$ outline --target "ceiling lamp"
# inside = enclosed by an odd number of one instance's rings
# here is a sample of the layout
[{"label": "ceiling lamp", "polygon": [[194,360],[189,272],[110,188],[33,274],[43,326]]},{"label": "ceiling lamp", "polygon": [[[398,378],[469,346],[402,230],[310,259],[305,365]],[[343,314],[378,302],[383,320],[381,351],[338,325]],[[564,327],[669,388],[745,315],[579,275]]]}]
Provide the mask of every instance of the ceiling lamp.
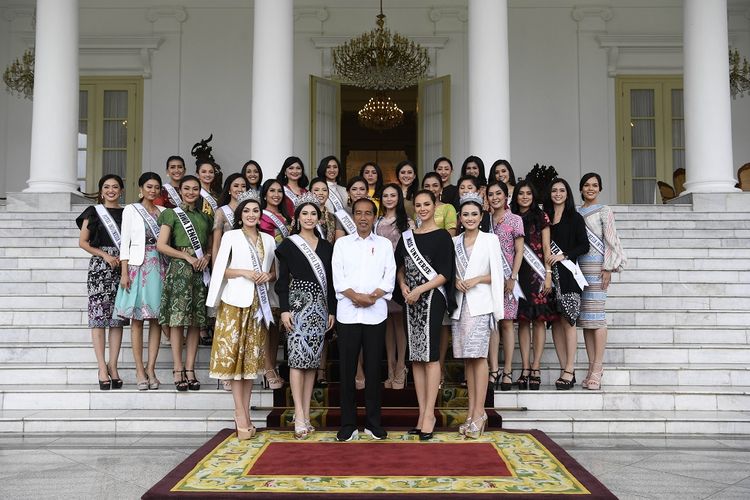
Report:
[{"label": "ceiling lamp", "polygon": [[730,48],[729,57],[730,73],[729,77],[731,94],[733,98],[739,97],[743,97],[745,92],[750,93],[750,66],[746,58],[742,58],[736,48],[733,52]]},{"label": "ceiling lamp", "polygon": [[11,63],[5,70],[3,74],[3,80],[9,92],[28,99],[32,99],[33,95],[34,79],[34,66],[35,56],[34,49],[27,49],[22,56]]},{"label": "ceiling lamp", "polygon": [[385,26],[385,17],[380,0],[380,12],[376,22],[377,28],[352,39],[332,51],[334,73],[342,83],[374,90],[401,89],[414,85],[426,75],[429,62],[427,50],[405,37],[397,33],[391,33]]},{"label": "ceiling lamp", "polygon": [[358,121],[364,127],[378,131],[388,130],[397,127],[403,120],[403,111],[388,97],[381,93],[377,93],[375,96],[370,98],[368,102],[358,113]]}]

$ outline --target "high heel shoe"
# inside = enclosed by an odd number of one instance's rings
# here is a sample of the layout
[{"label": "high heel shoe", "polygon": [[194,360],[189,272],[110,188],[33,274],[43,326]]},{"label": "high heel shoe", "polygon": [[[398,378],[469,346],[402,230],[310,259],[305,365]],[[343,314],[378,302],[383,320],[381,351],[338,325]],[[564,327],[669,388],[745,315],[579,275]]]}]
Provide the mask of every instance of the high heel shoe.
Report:
[{"label": "high heel shoe", "polygon": [[388,378],[383,382],[385,390],[386,389],[391,389],[394,387],[392,387],[394,376],[393,370],[389,369],[391,368],[389,366],[388,373]]},{"label": "high heel shoe", "polygon": [[180,380],[175,381],[174,384],[177,391],[182,392],[186,392],[188,389],[188,384],[184,376],[184,370],[173,370],[172,373],[175,374],[180,374]]},{"label": "high heel shoe", "polygon": [[106,380],[98,380],[99,385],[99,389],[103,391],[112,389],[111,388],[111,380],[108,375]]},{"label": "high heel shoe", "polygon": [[433,416],[433,429],[429,432],[420,431],[419,436],[419,440],[422,441],[427,441],[432,439],[434,435],[434,429],[435,426],[437,422],[437,418]]},{"label": "high heel shoe", "polygon": [[294,435],[295,439],[302,440],[306,439],[309,435],[309,431],[307,426],[304,420],[300,421],[295,419],[294,426]]},{"label": "high heel shoe", "polygon": [[234,419],[235,422],[237,437],[240,441],[247,440],[251,439],[255,435],[256,429],[251,423],[249,427],[240,427],[238,423],[238,419],[236,413]]},{"label": "high heel shoe", "polygon": [[[499,387],[501,391],[510,391],[513,385],[512,380],[512,371],[507,373],[503,372],[500,378],[496,379],[496,383],[495,387],[497,387],[499,382]],[[506,377],[510,382],[505,382]]]},{"label": "high heel shoe", "polygon": [[417,435],[421,434],[421,429],[415,427],[407,431],[407,434],[410,435]]},{"label": "high heel shoe", "polygon": [[[531,374],[532,370],[528,368],[522,368],[521,374],[517,380],[516,384],[519,390],[527,390],[530,388],[529,383],[529,378]],[[528,370],[529,374],[527,376],[526,373]]]},{"label": "high heel shoe", "polygon": [[489,374],[489,386],[493,388],[493,389],[497,389],[499,384],[498,380],[500,376],[500,370],[491,371],[490,369]]},{"label": "high heel shoe", "polygon": [[322,368],[318,368],[316,371],[316,378],[315,385],[318,387],[325,387],[329,384],[328,383],[326,376],[326,370]]},{"label": "high heel shoe", "polygon": [[407,376],[408,370],[405,366],[403,370],[399,375],[395,376],[392,381],[392,389],[397,390],[403,390],[407,382]]},{"label": "high heel shoe", "polygon": [[461,435],[465,435],[467,430],[470,426],[472,421],[471,416],[467,416],[464,423],[460,424],[458,430],[459,434]]},{"label": "high heel shoe", "polygon": [[158,390],[160,386],[160,382],[154,373],[153,377],[151,376],[147,376],[148,378],[148,389],[151,390]]},{"label": "high heel shoe", "polygon": [[[586,388],[589,390],[599,390],[601,387],[601,380],[603,376],[603,363],[593,363],[592,371]],[[598,365],[598,371],[595,371]]]},{"label": "high heel shoe", "polygon": [[467,430],[465,434],[467,438],[478,439],[483,434],[488,418],[486,413],[476,421],[473,421]]},{"label": "high heel shoe", "polygon": [[[538,369],[531,369],[530,372],[528,386],[529,390],[533,390],[537,391],[540,389],[541,381],[541,371]],[[537,373],[539,375],[534,376],[533,373]]]},{"label": "high heel shoe", "polygon": [[316,431],[315,427],[312,425],[310,419],[305,419],[304,422],[306,426],[308,433],[309,434],[310,434]]},{"label": "high heel shoe", "polygon": [[[200,390],[201,385],[195,376],[195,370],[183,370],[183,375],[186,380],[188,385],[188,389],[192,391],[196,391]],[[192,378],[187,378],[187,373],[189,372],[193,374]]]},{"label": "high heel shoe", "polygon": [[593,369],[593,363],[589,363],[587,373],[583,380],[582,379],[581,386],[582,388],[587,389],[588,387],[588,383],[592,373]]},{"label": "high heel shoe", "polygon": [[284,379],[277,373],[276,369],[267,369],[264,373],[264,385],[266,389],[281,389],[284,385]]},{"label": "high heel shoe", "polygon": [[111,388],[114,389],[121,389],[123,385],[123,380],[119,378],[113,378],[111,375],[110,369],[109,365],[107,365],[107,369],[108,375],[111,380]]},{"label": "high heel shoe", "polygon": [[[572,389],[575,384],[575,373],[563,369],[563,375],[555,381],[555,385],[557,390],[568,390]],[[568,374],[572,375],[571,380],[567,380],[563,378],[564,374]],[[589,383],[590,385],[590,380]]]}]

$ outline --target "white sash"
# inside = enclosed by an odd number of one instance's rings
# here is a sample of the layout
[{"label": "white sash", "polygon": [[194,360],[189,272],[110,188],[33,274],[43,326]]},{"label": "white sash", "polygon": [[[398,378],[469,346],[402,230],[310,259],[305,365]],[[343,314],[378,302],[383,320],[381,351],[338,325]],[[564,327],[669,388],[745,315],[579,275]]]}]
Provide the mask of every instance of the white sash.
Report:
[{"label": "white sash", "polygon": [[156,219],[150,214],[146,210],[141,203],[134,203],[133,205],[135,209],[143,219],[146,223],[153,236],[158,239],[160,232],[160,227],[157,223]]},{"label": "white sash", "polygon": [[229,206],[230,205],[225,205],[221,207],[220,207],[226,218],[232,228],[234,227],[235,220],[234,213]]},{"label": "white sash", "polygon": [[462,281],[464,279],[464,275],[469,264],[468,258],[464,244],[464,234],[462,233],[456,241],[455,244],[455,251],[457,266],[457,274]]},{"label": "white sash", "polygon": [[95,205],[95,209],[100,220],[104,226],[112,241],[115,247],[119,250],[121,245],[121,236],[120,231],[112,216],[103,204],[99,204]]},{"label": "white sash", "polygon": [[[181,223],[191,243],[193,249],[197,258],[203,258],[204,253],[195,228],[186,213],[181,208],[177,207],[173,209]],[[207,287],[210,282],[210,274],[208,270],[204,268],[203,275],[203,282]]]},{"label": "white sash", "polygon": [[[505,279],[509,279],[512,274],[512,270],[501,248],[501,257],[503,266],[504,276]],[[513,289],[512,293],[515,299],[518,300],[522,298],[526,299],[525,295],[522,290],[517,280],[515,280]]]},{"label": "white sash", "polygon": [[163,186],[169,197],[171,202],[175,206],[179,206],[182,202],[181,198],[178,193],[176,189],[170,184],[168,183]]},{"label": "white sash", "polygon": [[292,204],[296,207],[299,196],[294,193],[287,185],[284,185],[284,191],[287,198],[289,198],[292,202]]},{"label": "white sash", "polygon": [[209,204],[212,208],[213,212],[215,213],[218,208],[218,204],[216,200],[208,191],[203,188],[201,188],[200,194]]},{"label": "white sash", "polygon": [[315,275],[327,301],[327,279],[324,265],[316,253],[304,239],[300,235],[296,234],[289,237],[289,238],[300,250],[308,261],[309,264]]},{"label": "white sash", "polygon": [[263,214],[267,216],[273,222],[276,227],[281,233],[284,239],[285,238],[289,237],[289,230],[284,222],[280,219],[274,214],[268,210],[263,210]]},{"label": "white sash", "polygon": [[589,242],[592,248],[602,255],[606,254],[605,253],[605,246],[603,241],[587,227],[586,229]]},{"label": "white sash", "polygon": [[[255,319],[259,320],[262,318],[268,329],[273,322],[273,318],[268,295],[268,282],[261,285],[255,285],[259,300],[260,305],[260,309],[256,312]],[[259,256],[255,247],[248,242],[250,252],[251,262],[254,271],[259,272],[263,272]],[[260,234],[258,234],[258,238],[260,238],[262,245],[262,239]],[[272,249],[264,249],[267,251],[272,251]]]},{"label": "white sash", "polygon": [[356,225],[352,218],[346,210],[347,209],[342,208],[334,213],[344,229],[348,234],[352,234],[356,233]]},{"label": "white sash", "polygon": [[336,184],[332,185],[335,187],[331,187],[331,184],[328,184],[329,188],[329,198],[334,208],[334,212],[343,209],[344,207],[343,201],[340,199],[336,187],[335,189]]},{"label": "white sash", "polygon": [[[573,262],[568,259],[563,259],[565,260],[559,262],[569,270],[572,274],[577,283],[582,291],[588,284],[578,264]],[[552,255],[559,255],[563,253],[559,246],[553,241],[551,241],[550,246]]]},{"label": "white sash", "polygon": [[524,244],[524,250],[523,255],[524,259],[531,268],[535,272],[539,275],[542,280],[546,279],[546,270],[543,262],[539,259],[535,253],[528,244]]},{"label": "white sash", "polygon": [[[406,251],[423,276],[429,281],[435,278],[438,274],[430,264],[426,260],[417,247],[412,229],[409,229],[402,234]],[[447,299],[447,293],[444,286],[441,285],[438,289],[443,296]]]}]

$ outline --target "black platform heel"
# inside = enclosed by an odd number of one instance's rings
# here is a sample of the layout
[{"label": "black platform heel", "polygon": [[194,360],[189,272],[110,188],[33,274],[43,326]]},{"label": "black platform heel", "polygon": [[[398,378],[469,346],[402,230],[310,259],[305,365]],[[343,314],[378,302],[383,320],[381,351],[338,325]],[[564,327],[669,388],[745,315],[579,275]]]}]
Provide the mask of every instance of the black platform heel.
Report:
[{"label": "black platform heel", "polygon": [[[529,379],[529,389],[537,391],[540,389],[541,381],[541,371],[538,369],[531,369]],[[540,374],[535,376],[533,374],[535,373]]]},{"label": "black platform heel", "polygon": [[557,390],[568,390],[572,389],[576,382],[575,377],[575,373],[563,369],[563,373],[572,375],[571,380],[566,380],[561,377],[556,380],[555,384]]},{"label": "black platform heel", "polygon": [[[522,368],[521,374],[517,380],[516,384],[519,390],[527,390],[530,388],[529,379],[530,374],[534,371],[528,368]],[[524,375],[528,370],[529,375]]]},{"label": "black platform heel", "polygon": [[[496,388],[498,385],[499,380],[499,387],[501,391],[510,391],[513,385],[512,378],[512,371],[507,373],[503,372],[500,378],[496,380]],[[507,377],[512,382],[504,382],[503,379]]]}]

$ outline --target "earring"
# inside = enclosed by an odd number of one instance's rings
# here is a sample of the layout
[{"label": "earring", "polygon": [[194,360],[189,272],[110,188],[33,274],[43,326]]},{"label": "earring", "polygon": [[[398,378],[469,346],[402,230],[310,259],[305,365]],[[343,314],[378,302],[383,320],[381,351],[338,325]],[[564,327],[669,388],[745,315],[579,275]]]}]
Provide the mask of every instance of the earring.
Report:
[{"label": "earring", "polygon": [[139,199],[143,199],[144,196],[143,193],[139,193]]}]

